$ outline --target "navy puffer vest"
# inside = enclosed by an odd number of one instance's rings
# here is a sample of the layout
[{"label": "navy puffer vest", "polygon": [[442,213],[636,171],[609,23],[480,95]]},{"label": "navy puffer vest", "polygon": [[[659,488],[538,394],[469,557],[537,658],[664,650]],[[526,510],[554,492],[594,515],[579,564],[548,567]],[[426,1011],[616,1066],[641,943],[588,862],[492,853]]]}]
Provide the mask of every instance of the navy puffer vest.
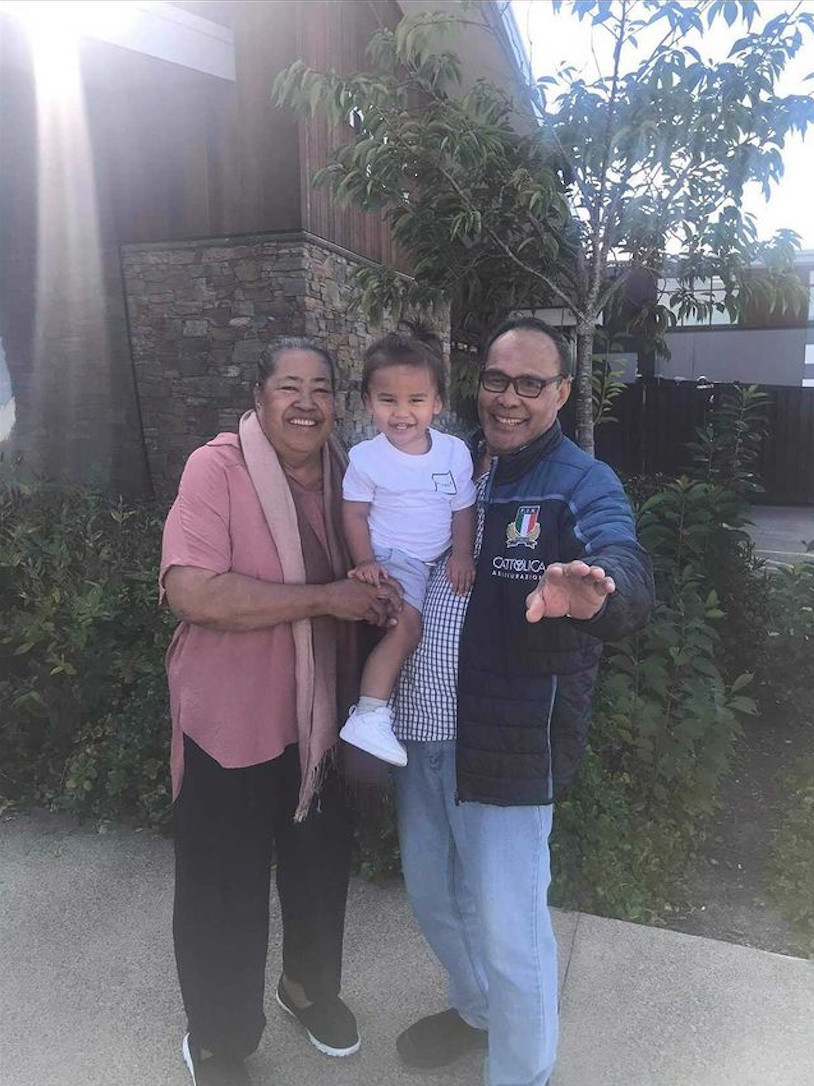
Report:
[{"label": "navy puffer vest", "polygon": [[[608,466],[589,457],[563,435],[558,422],[528,447],[493,461],[485,496],[484,530],[476,578],[461,637],[458,682],[457,766],[458,799],[505,806],[549,804],[573,781],[585,749],[594,683],[604,640],[616,639],[643,627],[653,606],[653,585],[650,559],[636,541],[632,511],[619,480]],[[617,585],[602,611],[591,620],[553,619],[530,625],[525,618],[525,600],[548,564],[576,559],[601,566]]]}]

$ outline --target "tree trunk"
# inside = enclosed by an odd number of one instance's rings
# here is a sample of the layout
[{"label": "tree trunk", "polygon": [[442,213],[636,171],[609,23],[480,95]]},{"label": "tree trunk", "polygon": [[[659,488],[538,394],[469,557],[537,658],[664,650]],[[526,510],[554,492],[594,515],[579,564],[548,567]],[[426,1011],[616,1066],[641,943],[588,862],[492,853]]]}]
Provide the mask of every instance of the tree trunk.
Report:
[{"label": "tree trunk", "polygon": [[595,333],[594,324],[581,324],[577,325],[576,350],[576,373],[574,385],[576,400],[576,417],[577,423],[576,432],[577,444],[592,457],[595,455],[594,446],[594,433],[592,379],[592,356]]}]

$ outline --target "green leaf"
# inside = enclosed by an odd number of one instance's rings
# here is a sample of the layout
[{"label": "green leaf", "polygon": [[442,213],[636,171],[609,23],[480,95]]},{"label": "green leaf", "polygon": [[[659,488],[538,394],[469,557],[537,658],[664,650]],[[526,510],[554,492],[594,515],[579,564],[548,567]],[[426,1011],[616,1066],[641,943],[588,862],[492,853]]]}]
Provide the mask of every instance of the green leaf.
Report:
[{"label": "green leaf", "polygon": [[733,694],[749,685],[752,684],[754,677],[752,673],[743,673],[734,680],[730,689]]},{"label": "green leaf", "polygon": [[752,699],[741,696],[737,696],[729,699],[729,705],[732,710],[746,714],[753,715],[758,711],[755,703]]}]

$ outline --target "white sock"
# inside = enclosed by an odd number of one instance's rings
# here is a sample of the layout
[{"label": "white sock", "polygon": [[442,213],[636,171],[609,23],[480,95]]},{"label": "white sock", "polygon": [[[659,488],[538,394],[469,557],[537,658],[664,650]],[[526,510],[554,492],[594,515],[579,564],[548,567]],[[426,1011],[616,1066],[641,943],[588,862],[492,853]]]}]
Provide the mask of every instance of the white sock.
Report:
[{"label": "white sock", "polygon": [[357,710],[359,712],[366,712],[380,708],[387,706],[387,700],[362,695],[359,699]]}]

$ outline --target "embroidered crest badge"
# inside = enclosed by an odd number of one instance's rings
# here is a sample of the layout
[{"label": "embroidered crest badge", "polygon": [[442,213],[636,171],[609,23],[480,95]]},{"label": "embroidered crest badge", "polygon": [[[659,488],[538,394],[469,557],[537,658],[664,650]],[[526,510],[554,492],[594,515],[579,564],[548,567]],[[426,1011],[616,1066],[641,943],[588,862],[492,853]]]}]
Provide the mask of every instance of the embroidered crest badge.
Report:
[{"label": "embroidered crest badge", "polygon": [[511,547],[522,545],[535,549],[541,531],[539,520],[540,505],[535,506],[520,506],[514,521],[509,523],[506,534],[507,545]]}]

